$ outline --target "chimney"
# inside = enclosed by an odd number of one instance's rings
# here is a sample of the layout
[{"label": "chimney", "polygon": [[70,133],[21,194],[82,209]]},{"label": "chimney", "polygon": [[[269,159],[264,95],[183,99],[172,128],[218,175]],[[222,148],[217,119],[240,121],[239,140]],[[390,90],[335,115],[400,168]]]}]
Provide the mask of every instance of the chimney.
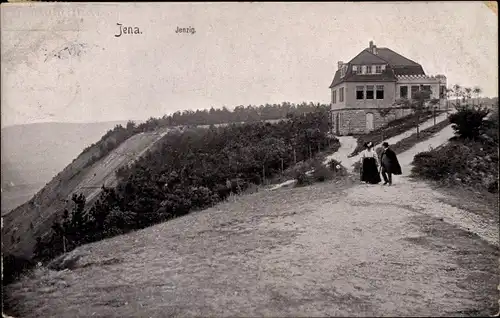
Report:
[{"label": "chimney", "polygon": [[342,62],[344,61],[338,61],[338,69],[341,69],[344,63]]},{"label": "chimney", "polygon": [[369,46],[370,52],[372,50],[374,43],[373,45],[373,41],[371,41],[369,42]]},{"label": "chimney", "polygon": [[374,44],[372,48],[372,53],[376,55],[377,55],[377,48]]}]

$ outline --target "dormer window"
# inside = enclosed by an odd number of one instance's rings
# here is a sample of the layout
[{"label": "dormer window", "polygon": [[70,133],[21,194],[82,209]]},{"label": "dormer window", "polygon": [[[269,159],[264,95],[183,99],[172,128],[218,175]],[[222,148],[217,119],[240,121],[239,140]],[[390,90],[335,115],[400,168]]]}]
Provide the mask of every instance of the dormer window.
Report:
[{"label": "dormer window", "polygon": [[366,72],[367,74],[371,74],[372,72],[372,67],[373,66],[370,65],[366,66]]},{"label": "dormer window", "polygon": [[376,65],[376,73],[378,74],[382,73],[382,65]]},{"label": "dormer window", "polygon": [[357,73],[358,66],[354,65],[352,67],[352,71],[353,73]]},{"label": "dormer window", "polygon": [[362,67],[362,74],[366,74],[366,67],[364,64]]},{"label": "dormer window", "polygon": [[341,69],[341,77],[344,77],[346,73],[347,67],[347,65],[343,65]]},{"label": "dormer window", "polygon": [[362,66],[357,66],[357,72],[355,73],[359,74],[362,74]]}]

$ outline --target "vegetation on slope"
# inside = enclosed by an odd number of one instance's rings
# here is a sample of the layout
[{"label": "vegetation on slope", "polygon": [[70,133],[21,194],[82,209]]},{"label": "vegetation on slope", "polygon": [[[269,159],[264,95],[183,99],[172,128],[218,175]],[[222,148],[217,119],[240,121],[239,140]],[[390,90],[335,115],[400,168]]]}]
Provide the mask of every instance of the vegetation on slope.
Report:
[{"label": "vegetation on slope", "polygon": [[160,141],[158,146],[132,165],[117,171],[118,185],[115,189],[104,189],[97,203],[91,207],[85,207],[85,196],[73,196],[74,207],[73,211],[61,211],[61,220],[54,224],[52,237],[44,242],[39,240],[34,257],[38,260],[48,260],[77,246],[142,228],[186,214],[192,211],[209,207],[225,199],[232,192],[237,193],[244,190],[252,184],[261,184],[298,162],[310,158],[330,147],[338,150],[338,140],[329,137],[328,112],[317,106],[317,111],[303,115],[289,115],[289,120],[271,124],[262,122],[205,129],[195,128],[169,134]]},{"label": "vegetation on slope", "polygon": [[330,105],[309,103],[293,104],[285,101],[281,104],[269,104],[257,106],[238,106],[231,111],[224,107],[220,109],[198,110],[195,111],[191,110],[178,111],[170,115],[166,115],[161,118],[150,118],[145,122],[137,125],[130,120],[125,127],[117,124],[114,129],[110,130],[96,143],[84,149],[83,153],[88,152],[92,147],[99,146],[99,153],[93,156],[87,165],[91,165],[108,154],[126,140],[135,134],[142,132],[154,131],[160,128],[179,126],[188,126],[209,125],[246,122],[245,123],[262,121],[283,119],[290,115],[294,115],[305,114],[314,111],[318,108],[327,111]]},{"label": "vegetation on slope", "polygon": [[449,119],[455,131],[456,137],[452,138],[448,144],[435,149],[417,154],[414,159],[414,166],[411,173],[417,177],[438,182],[445,185],[460,185],[472,188],[479,191],[486,191],[492,193],[498,193],[498,132],[499,124],[497,103],[496,110],[488,117],[490,110],[478,105],[457,105],[457,113],[450,115]]}]

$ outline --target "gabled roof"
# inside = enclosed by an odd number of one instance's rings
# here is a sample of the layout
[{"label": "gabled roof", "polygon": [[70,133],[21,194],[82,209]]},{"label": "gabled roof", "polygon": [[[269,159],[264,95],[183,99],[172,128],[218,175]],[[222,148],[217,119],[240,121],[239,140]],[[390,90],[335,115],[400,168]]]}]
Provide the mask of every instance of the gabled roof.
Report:
[{"label": "gabled roof", "polygon": [[353,73],[351,64],[348,64],[347,70],[345,75],[342,79],[340,76],[341,73],[340,70],[337,70],[331,84],[329,88],[331,88],[343,82],[396,82],[397,79],[392,68],[388,65],[385,70],[380,74],[369,74],[371,75],[365,74],[366,75]]},{"label": "gabled roof", "polygon": [[348,63],[350,64],[357,65],[361,64],[363,65],[384,64],[388,63],[388,61],[387,61],[365,49],[361,52]]},{"label": "gabled roof", "polygon": [[[376,48],[376,54],[372,53],[369,48],[362,51],[350,61],[348,63],[348,68],[344,77],[340,79],[340,70],[337,70],[330,86],[330,88],[343,82],[370,81],[397,81],[396,75],[426,75],[421,65],[387,48]],[[376,65],[378,64],[387,64],[386,71],[382,74],[360,75],[352,73],[352,65]]]},{"label": "gabled roof", "polygon": [[378,56],[386,61],[392,66],[419,66],[421,65],[387,48],[377,48],[376,50],[377,56]]}]

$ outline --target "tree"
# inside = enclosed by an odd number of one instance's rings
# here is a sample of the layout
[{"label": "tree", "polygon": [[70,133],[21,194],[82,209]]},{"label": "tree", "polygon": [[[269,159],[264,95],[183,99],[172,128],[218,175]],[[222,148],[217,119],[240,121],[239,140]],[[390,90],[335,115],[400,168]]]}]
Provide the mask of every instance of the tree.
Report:
[{"label": "tree", "polygon": [[463,91],[461,86],[458,84],[454,84],[452,90],[456,98],[456,102],[455,106],[460,105],[460,99],[463,95]]},{"label": "tree", "polygon": [[419,90],[413,94],[412,93],[411,99],[401,99],[395,102],[395,104],[403,108],[412,109],[416,115],[415,122],[417,138],[419,138],[420,129],[419,128],[421,115],[425,112],[430,110],[428,109],[439,103],[439,99],[431,98],[432,94],[432,89],[424,89],[424,85],[421,85]]},{"label": "tree", "polygon": [[467,106],[468,105],[472,97],[472,89],[468,87],[466,87],[465,89],[464,87],[464,92],[463,96],[464,102],[465,102]]},{"label": "tree", "polygon": [[482,89],[480,87],[476,86],[475,88],[474,86],[473,93],[477,101],[478,106],[479,104],[479,97],[482,92]]},{"label": "tree", "polygon": [[126,125],[126,129],[129,131],[131,131],[135,129],[136,125],[133,121],[128,121]]},{"label": "tree", "polygon": [[450,123],[453,123],[452,127],[457,135],[461,138],[466,139],[474,139],[478,138],[487,127],[487,121],[484,120],[486,116],[490,113],[490,110],[484,107],[478,106],[469,108],[468,105],[464,105],[457,107],[457,112],[449,116]]}]

